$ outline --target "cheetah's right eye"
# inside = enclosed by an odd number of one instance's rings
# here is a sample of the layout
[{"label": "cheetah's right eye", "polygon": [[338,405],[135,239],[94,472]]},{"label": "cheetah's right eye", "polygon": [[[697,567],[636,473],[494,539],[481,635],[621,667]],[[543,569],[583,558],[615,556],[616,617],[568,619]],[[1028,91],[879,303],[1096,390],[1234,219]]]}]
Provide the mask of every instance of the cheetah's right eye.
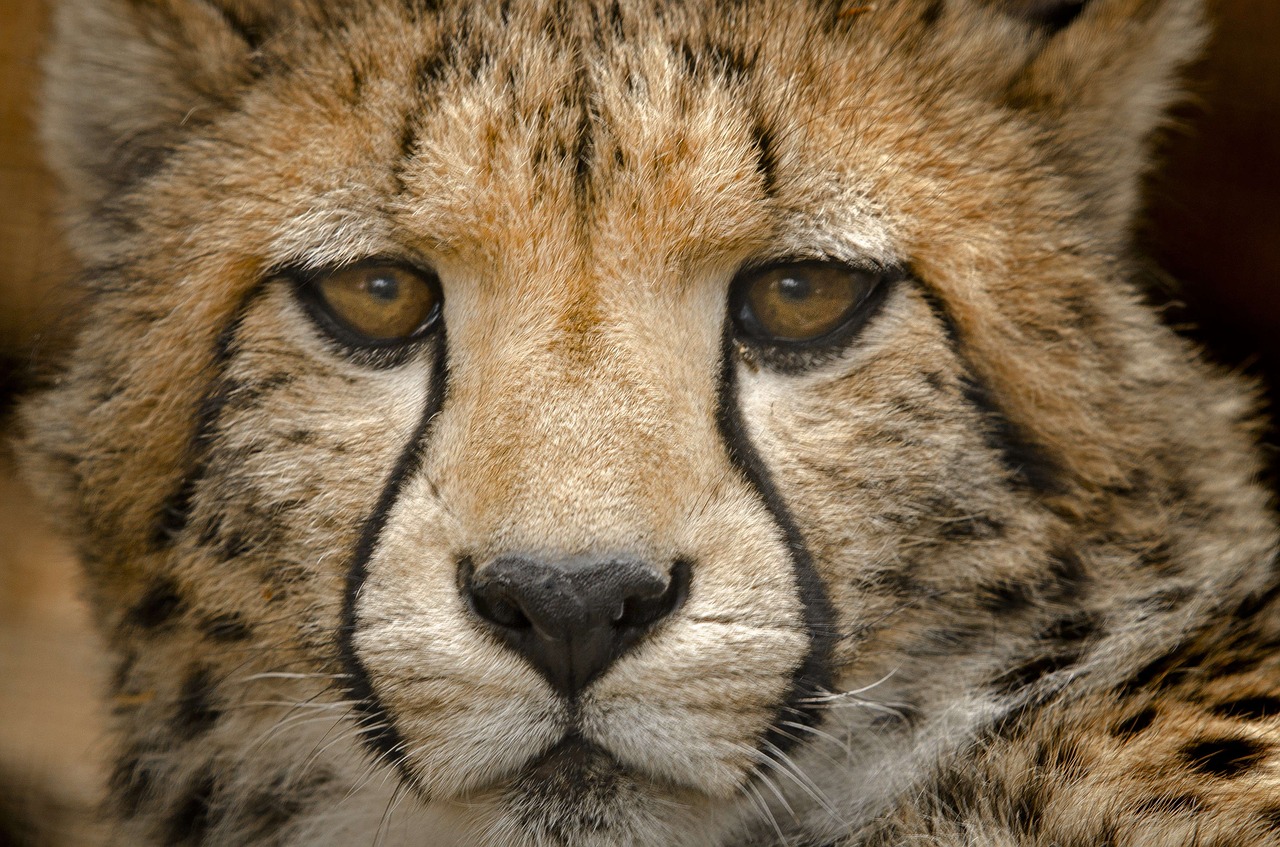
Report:
[{"label": "cheetah's right eye", "polygon": [[390,262],[368,262],[309,276],[300,289],[301,297],[326,327],[348,343],[362,347],[398,346],[421,338],[431,332],[438,322],[443,301],[438,278],[434,275]]}]

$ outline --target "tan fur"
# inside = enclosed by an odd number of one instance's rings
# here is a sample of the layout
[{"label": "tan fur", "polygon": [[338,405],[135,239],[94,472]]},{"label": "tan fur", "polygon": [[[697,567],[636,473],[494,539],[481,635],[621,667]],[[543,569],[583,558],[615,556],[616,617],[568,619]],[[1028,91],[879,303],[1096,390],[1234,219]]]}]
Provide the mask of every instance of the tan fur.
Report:
[{"label": "tan fur", "polygon": [[[1093,0],[1060,31],[1028,17],[1053,3],[893,0],[863,6],[819,3],[461,3],[64,0],[49,64],[44,134],[65,186],[68,225],[91,296],[78,347],[54,383],[24,407],[30,473],[80,546],[97,615],[118,659],[112,823],[118,844],[725,845],[1260,845],[1280,843],[1280,675],[1275,523],[1258,475],[1256,396],[1159,324],[1136,290],[1127,240],[1150,133],[1175,93],[1173,78],[1203,38],[1194,0]],[[570,703],[479,623],[458,592],[458,562],[514,555],[692,562],[689,601]],[[849,346],[794,374],[725,335],[725,292],[744,263],[816,257],[904,269],[879,311]],[[444,287],[444,334],[379,369],[341,354],[306,315],[280,268],[331,267],[379,255],[434,269]],[[829,683],[791,703],[799,669],[829,639]],[[604,752],[586,762],[556,758],[567,733]]]}]

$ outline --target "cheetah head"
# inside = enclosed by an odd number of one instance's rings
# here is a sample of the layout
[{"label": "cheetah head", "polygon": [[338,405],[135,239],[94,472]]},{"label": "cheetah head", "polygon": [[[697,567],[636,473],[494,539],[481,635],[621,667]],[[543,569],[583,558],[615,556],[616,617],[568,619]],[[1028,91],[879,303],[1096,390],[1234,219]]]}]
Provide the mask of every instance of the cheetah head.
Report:
[{"label": "cheetah head", "polygon": [[[1038,696],[1108,667],[1106,644],[1160,628],[1135,612],[1148,578],[1132,563],[1169,537],[1169,456],[1205,456],[1197,426],[1246,414],[1216,374],[1183,384],[1194,357],[1137,301],[1126,243],[1148,136],[1171,96],[1170,78],[1202,38],[1192,0],[672,3],[68,0],[59,10],[43,122],[89,304],[74,354],[51,387],[26,407],[32,474],[80,543],[97,612],[118,660],[116,806],[141,843],[352,843],[374,832],[403,844],[669,845],[839,834],[933,757]],[[1132,557],[1092,554],[1098,524]],[[1248,476],[1250,461],[1224,452],[1219,472]]]}]

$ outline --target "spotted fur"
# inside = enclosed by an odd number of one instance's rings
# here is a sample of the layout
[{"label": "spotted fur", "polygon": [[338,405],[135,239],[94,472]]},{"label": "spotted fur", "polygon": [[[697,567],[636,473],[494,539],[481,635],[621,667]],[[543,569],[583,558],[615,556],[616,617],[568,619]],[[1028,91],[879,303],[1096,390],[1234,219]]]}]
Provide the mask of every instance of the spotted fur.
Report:
[{"label": "spotted fur", "polygon": [[[43,128],[88,297],[77,349],[24,411],[29,474],[79,546],[96,614],[115,658],[110,831],[126,845],[948,845],[1280,845],[1280,595],[1275,522],[1259,483],[1257,392],[1165,329],[1140,294],[1128,238],[1148,142],[1204,32],[1195,0],[880,0],[876,3],[370,0],[62,0],[49,59]],[[581,693],[567,700],[477,620],[458,592],[459,563],[518,554],[688,562],[688,601]],[[820,257],[881,270],[884,302],[849,344],[806,359],[745,345],[726,329],[726,291],[740,267],[773,259]],[[433,268],[446,292],[442,330],[394,357],[353,357],[306,317],[289,275],[381,256]]]}]

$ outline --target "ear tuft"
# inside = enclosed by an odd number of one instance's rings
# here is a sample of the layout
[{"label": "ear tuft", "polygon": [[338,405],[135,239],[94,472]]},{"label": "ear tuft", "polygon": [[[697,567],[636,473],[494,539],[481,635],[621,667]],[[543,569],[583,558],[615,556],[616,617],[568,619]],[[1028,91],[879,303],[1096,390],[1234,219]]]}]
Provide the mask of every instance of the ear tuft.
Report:
[{"label": "ear tuft", "polygon": [[1058,165],[1080,182],[1081,194],[1088,198],[1111,231],[1125,231],[1139,203],[1140,179],[1150,165],[1149,136],[1166,118],[1170,105],[1183,95],[1179,77],[1182,68],[1199,54],[1207,35],[1201,0],[998,0],[1001,13],[1023,20],[1035,45],[1031,60],[1021,67],[1002,96],[1005,104],[1024,113],[1044,126],[1052,137]]},{"label": "ear tuft", "polygon": [[63,0],[56,9],[53,36],[46,56],[41,125],[46,157],[62,184],[64,204],[73,226],[101,229],[100,205],[153,171],[193,128],[228,106],[254,78],[253,45],[244,37],[256,21],[238,14],[234,3],[224,7],[211,0]]}]

